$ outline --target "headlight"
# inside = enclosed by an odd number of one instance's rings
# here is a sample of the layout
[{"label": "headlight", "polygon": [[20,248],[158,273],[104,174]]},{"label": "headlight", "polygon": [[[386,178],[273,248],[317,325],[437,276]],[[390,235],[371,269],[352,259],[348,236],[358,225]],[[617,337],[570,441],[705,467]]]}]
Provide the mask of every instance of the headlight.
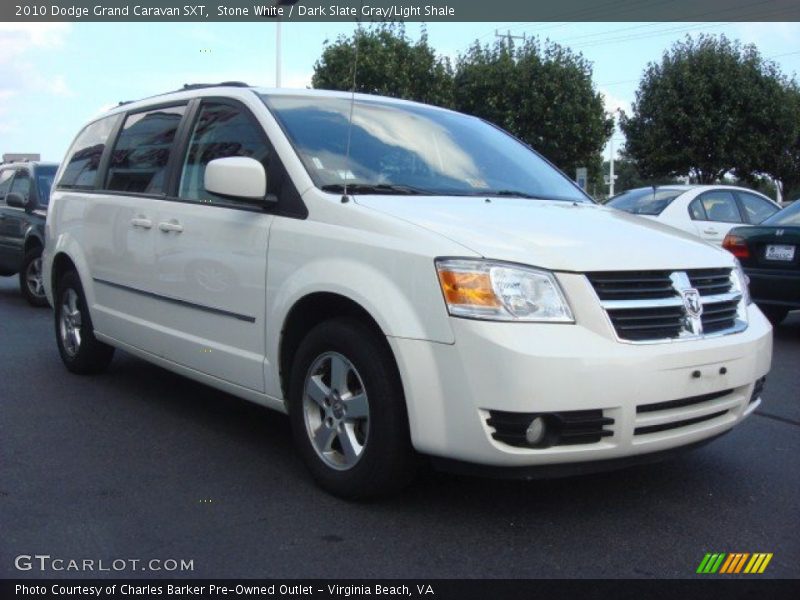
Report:
[{"label": "headlight", "polygon": [[438,259],[436,265],[440,284],[450,315],[478,319],[508,321],[574,322],[573,316],[558,283],[552,273],[537,269],[484,260],[456,259]]},{"label": "headlight", "polygon": [[749,292],[749,279],[743,270],[739,261],[735,258],[735,268],[733,269],[735,289],[741,293],[746,305],[750,305],[752,302]]}]

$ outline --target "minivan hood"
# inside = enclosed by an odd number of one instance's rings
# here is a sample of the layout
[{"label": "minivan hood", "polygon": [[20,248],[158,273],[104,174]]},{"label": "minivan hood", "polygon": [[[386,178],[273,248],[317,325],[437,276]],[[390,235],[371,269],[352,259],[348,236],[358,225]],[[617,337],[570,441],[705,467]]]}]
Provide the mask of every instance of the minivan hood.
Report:
[{"label": "minivan hood", "polygon": [[730,254],[678,229],[614,209],[593,204],[512,198],[394,196],[359,195],[354,198],[358,204],[409,222],[440,234],[486,258],[515,262],[561,271],[644,270],[650,269],[669,270],[730,266],[734,263]]}]

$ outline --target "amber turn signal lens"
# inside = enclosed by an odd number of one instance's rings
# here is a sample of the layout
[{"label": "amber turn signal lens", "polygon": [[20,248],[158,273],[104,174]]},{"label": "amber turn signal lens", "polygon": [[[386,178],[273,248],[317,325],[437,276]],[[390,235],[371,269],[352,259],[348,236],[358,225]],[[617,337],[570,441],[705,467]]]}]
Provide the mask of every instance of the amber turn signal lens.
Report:
[{"label": "amber turn signal lens", "polygon": [[500,307],[500,303],[493,291],[489,274],[478,272],[463,272],[440,270],[438,274],[443,292],[447,303],[451,305],[468,305],[493,308]]}]

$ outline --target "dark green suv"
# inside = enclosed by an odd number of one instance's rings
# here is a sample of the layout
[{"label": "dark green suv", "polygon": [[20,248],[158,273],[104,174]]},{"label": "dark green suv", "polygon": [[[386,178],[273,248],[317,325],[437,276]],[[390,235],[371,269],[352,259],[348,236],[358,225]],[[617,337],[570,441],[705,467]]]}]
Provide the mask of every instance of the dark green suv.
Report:
[{"label": "dark green suv", "polygon": [[0,164],[0,276],[11,276],[19,273],[21,292],[28,302],[35,306],[47,306],[47,301],[42,283],[42,272],[41,255],[44,245],[44,227],[51,186],[58,166],[54,163],[31,162]]}]

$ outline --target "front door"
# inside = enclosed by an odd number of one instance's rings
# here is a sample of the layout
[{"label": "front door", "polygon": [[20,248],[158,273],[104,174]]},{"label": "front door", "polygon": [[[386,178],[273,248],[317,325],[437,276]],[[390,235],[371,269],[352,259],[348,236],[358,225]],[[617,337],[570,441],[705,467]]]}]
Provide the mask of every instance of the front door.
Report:
[{"label": "front door", "polygon": [[166,358],[195,370],[255,391],[264,392],[265,319],[266,277],[268,239],[273,217],[258,206],[214,195],[204,189],[204,173],[209,160],[231,156],[249,156],[267,165],[270,153],[268,142],[260,126],[245,107],[232,102],[206,100],[200,105],[188,136],[177,189],[177,201],[163,202],[154,228],[156,239],[156,292],[166,300],[158,316],[163,333],[163,351]]}]

